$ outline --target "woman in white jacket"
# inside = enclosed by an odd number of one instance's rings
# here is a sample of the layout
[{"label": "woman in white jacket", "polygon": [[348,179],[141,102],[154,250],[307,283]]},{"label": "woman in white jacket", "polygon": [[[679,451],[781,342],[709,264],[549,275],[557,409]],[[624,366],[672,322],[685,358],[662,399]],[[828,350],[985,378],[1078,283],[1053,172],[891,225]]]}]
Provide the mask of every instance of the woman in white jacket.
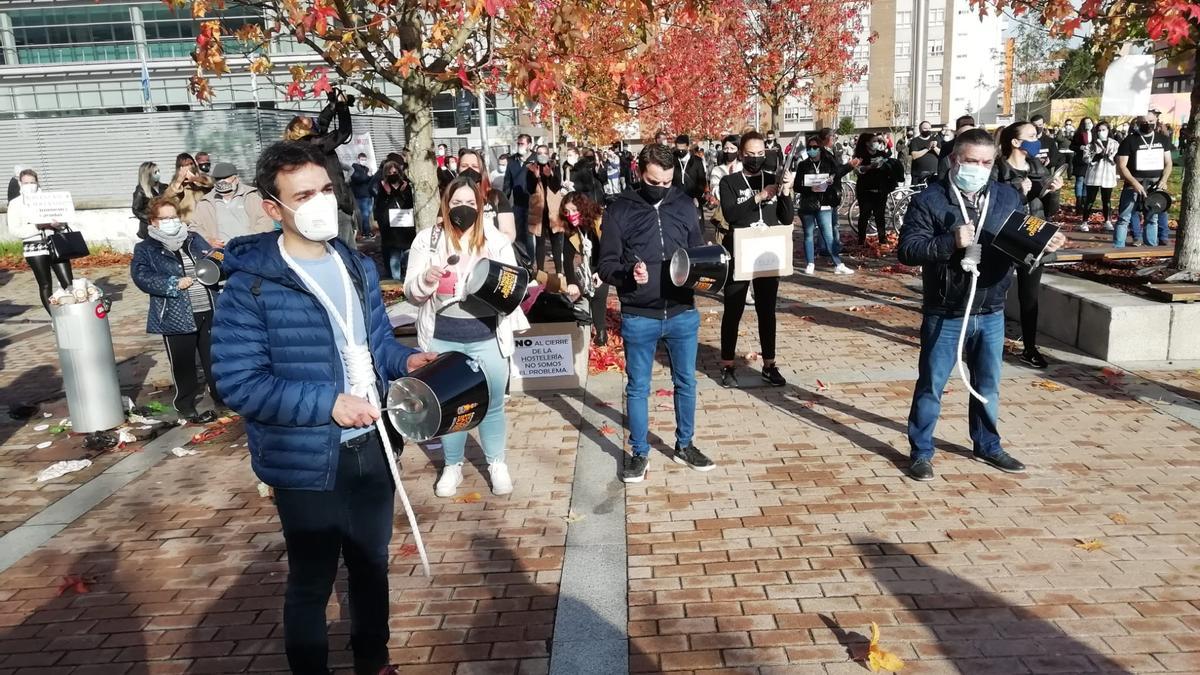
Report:
[{"label": "woman in white jacket", "polygon": [[53,260],[46,243],[49,234],[66,226],[60,223],[36,223],[34,214],[26,203],[28,198],[39,190],[39,181],[37,173],[29,168],[19,173],[20,195],[8,202],[7,222],[10,235],[23,240],[23,255],[33,272],[38,285],[40,298],[46,311],[50,312],[49,298],[54,293],[52,274],[63,288],[71,286],[73,279],[70,260]]},{"label": "woman in white jacket", "polygon": [[[516,265],[516,258],[509,239],[495,227],[486,223],[483,214],[484,197],[477,183],[468,177],[460,176],[452,181],[442,195],[440,223],[419,233],[411,247],[405,292],[408,299],[418,307],[418,342],[422,349],[443,353],[453,351],[465,353],[480,362],[488,382],[490,402],[484,421],[478,426],[479,440],[487,460],[494,495],[512,493],[513,485],[506,463],[506,418],[504,410],[505,388],[508,380],[509,358],[513,352],[513,331],[529,327],[520,310],[503,317],[477,309],[475,305],[462,303],[466,278],[477,262],[485,258]],[[441,438],[446,465],[434,492],[438,497],[452,497],[463,480],[462,469],[467,432],[458,432]]]}]

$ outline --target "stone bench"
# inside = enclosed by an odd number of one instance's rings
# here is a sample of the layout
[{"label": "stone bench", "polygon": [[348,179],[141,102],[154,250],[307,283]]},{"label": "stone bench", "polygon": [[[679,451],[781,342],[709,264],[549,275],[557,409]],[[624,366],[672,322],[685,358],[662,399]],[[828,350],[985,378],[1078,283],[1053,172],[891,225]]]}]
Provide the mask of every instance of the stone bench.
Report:
[{"label": "stone bench", "polygon": [[[1055,272],[1050,268],[1044,276],[1040,294],[1039,331],[1077,348],[1084,353],[1112,362],[1184,360],[1200,359],[1200,304],[1163,303],[1136,296],[1102,284]],[[1015,284],[1007,297],[1006,316],[1019,321],[1019,306]]]}]

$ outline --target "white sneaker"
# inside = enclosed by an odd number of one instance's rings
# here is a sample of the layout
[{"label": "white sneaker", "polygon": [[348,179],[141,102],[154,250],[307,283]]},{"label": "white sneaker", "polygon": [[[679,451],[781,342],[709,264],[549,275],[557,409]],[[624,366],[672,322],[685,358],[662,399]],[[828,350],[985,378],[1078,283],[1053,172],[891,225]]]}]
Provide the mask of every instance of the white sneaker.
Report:
[{"label": "white sneaker", "polygon": [[755,302],[752,285],[748,290],[747,295],[746,305],[751,306],[755,305]]},{"label": "white sneaker", "polygon": [[505,462],[496,462],[488,465],[489,474],[491,479],[493,495],[507,495],[513,493],[513,483]]},{"label": "white sneaker", "polygon": [[856,272],[843,264],[839,264],[834,268],[834,273],[838,275],[852,275]]},{"label": "white sneaker", "polygon": [[808,263],[805,267],[803,272],[805,275],[812,276],[815,274],[815,263]]},{"label": "white sneaker", "polygon": [[440,478],[436,484],[435,489],[435,495],[444,498],[454,496],[459,485],[463,482],[462,463],[446,465]]},{"label": "white sneaker", "polygon": [[1079,231],[1084,232],[1089,232],[1090,228],[1088,224],[1084,223],[1079,226]]},{"label": "white sneaker", "polygon": [[1105,220],[1104,227],[1105,231],[1111,232],[1114,231],[1114,226],[1112,222],[1112,221]]}]

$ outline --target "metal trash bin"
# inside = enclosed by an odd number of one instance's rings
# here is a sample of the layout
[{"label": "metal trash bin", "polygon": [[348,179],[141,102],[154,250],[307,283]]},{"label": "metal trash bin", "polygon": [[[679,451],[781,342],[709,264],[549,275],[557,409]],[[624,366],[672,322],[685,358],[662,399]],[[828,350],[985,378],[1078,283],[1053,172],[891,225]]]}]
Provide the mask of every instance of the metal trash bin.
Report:
[{"label": "metal trash bin", "polygon": [[71,420],[71,430],[76,433],[88,433],[116,428],[125,422],[116,363],[108,318],[110,302],[103,298],[97,300],[63,305],[52,305],[51,310],[63,379]]}]

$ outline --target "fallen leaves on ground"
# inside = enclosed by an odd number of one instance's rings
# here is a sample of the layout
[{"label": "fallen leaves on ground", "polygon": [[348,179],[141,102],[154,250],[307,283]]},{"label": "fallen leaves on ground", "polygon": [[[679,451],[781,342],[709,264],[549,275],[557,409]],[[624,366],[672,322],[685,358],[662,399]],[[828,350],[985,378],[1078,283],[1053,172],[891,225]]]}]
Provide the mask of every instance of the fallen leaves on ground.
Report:
[{"label": "fallen leaves on ground", "polygon": [[404,558],[410,557],[418,554],[418,547],[414,544],[409,543],[401,546],[398,553],[399,557]]},{"label": "fallen leaves on ground", "polygon": [[1109,386],[1114,386],[1120,383],[1125,376],[1125,372],[1111,367],[1105,367],[1101,369],[1101,376]]},{"label": "fallen leaves on ground", "polygon": [[606,310],[606,332],[607,340],[604,345],[589,344],[588,361],[589,374],[599,374],[605,372],[624,372],[626,364],[624,356],[623,340],[620,336],[621,317],[619,309],[615,305],[615,298],[612,298]]},{"label": "fallen leaves on ground", "polygon": [[606,436],[612,436],[616,431],[616,429],[607,423],[603,423],[599,428],[600,433]]},{"label": "fallen leaves on ground", "polygon": [[904,668],[905,664],[903,660],[895,654],[887,651],[879,646],[880,632],[877,623],[871,622],[871,636],[867,656],[867,664],[871,672],[887,671],[892,672],[898,672]]},{"label": "fallen leaves on ground", "polygon": [[663,389],[659,389],[655,391],[655,397],[673,397],[673,390]]},{"label": "fallen leaves on ground", "polygon": [[583,515],[579,514],[572,510],[570,510],[568,514],[563,519],[568,523],[573,523],[581,521],[586,517]]},{"label": "fallen leaves on ground", "polygon": [[1128,523],[1128,518],[1124,514],[1118,513],[1112,513],[1108,514],[1108,518],[1115,524],[1122,525]]},{"label": "fallen leaves on ground", "polygon": [[395,304],[404,300],[404,292],[402,288],[389,288],[381,290],[382,299],[385,306]]},{"label": "fallen leaves on ground", "polygon": [[919,276],[921,273],[921,267],[912,267],[897,263],[893,265],[889,265],[882,268],[879,271],[885,274],[893,274],[915,276]]},{"label": "fallen leaves on ground", "polygon": [[760,356],[759,352],[748,352],[745,359],[749,362],[755,362],[759,360]]},{"label": "fallen leaves on ground", "polygon": [[1053,392],[1064,390],[1066,387],[1053,382],[1045,380],[1037,380],[1032,385],[1033,387]]},{"label": "fallen leaves on ground", "polygon": [[1075,547],[1089,552],[1093,552],[1104,548],[1103,542],[1095,539],[1088,540],[1078,539]]},{"label": "fallen leaves on ground", "polygon": [[810,322],[816,322],[815,318],[809,315],[803,315],[799,317],[800,322],[801,321]]},{"label": "fallen leaves on ground", "polygon": [[482,495],[478,492],[473,492],[454,499],[454,503],[465,504],[472,504],[482,501]]},{"label": "fallen leaves on ground", "polygon": [[84,594],[89,592],[89,588],[87,583],[83,577],[79,575],[69,575],[63,577],[57,588],[57,595],[61,596],[69,591],[78,594]]},{"label": "fallen leaves on ground", "polygon": [[272,488],[265,483],[259,482],[257,485],[257,492],[261,498],[269,498],[272,494]]},{"label": "fallen leaves on ground", "polygon": [[848,309],[849,312],[855,313],[859,313],[868,311],[880,307],[879,305],[865,305],[863,306],[850,306]]},{"label": "fallen leaves on ground", "polygon": [[819,379],[815,381],[817,386],[816,390],[818,392],[827,390],[827,386]]}]

